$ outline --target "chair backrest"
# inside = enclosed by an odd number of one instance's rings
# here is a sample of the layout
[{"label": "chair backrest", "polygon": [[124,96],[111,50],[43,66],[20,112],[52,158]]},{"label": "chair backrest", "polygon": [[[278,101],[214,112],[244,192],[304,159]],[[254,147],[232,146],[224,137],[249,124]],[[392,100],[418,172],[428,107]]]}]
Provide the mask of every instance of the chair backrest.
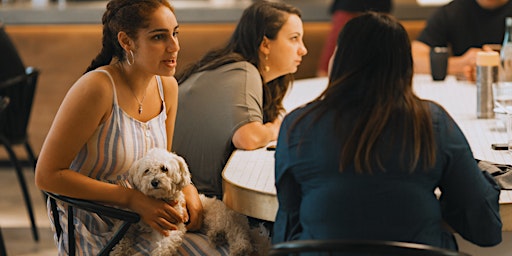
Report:
[{"label": "chair backrest", "polygon": [[25,67],[21,59],[15,46],[11,40],[5,29],[5,25],[0,21],[0,79],[0,83],[5,82],[5,81],[19,76],[25,74]]},{"label": "chair backrest", "polygon": [[0,96],[0,113],[9,105],[10,99],[9,97],[5,96]]},{"label": "chair backrest", "polygon": [[39,70],[31,67],[25,68],[16,48],[6,31],[4,24],[0,21],[0,96],[7,97],[11,103],[5,109],[0,116],[0,134],[12,144],[17,144],[24,143],[27,138],[27,128],[32,107],[34,96],[39,74]]},{"label": "chair backrest", "polygon": [[22,75],[18,81],[5,86],[0,82],[0,96],[7,97],[10,103],[0,115],[0,135],[5,137],[11,144],[19,144],[24,143],[27,139],[27,130],[32,109],[35,92],[39,74],[39,70],[32,68],[27,68],[27,73]]},{"label": "chair backrest", "polygon": [[362,255],[383,256],[471,256],[468,254],[422,244],[404,242],[388,241],[376,241],[354,240],[299,240],[280,243],[273,245],[268,256],[295,255],[301,255],[301,253],[312,253],[316,255],[323,253],[319,255],[349,255],[358,256]]}]

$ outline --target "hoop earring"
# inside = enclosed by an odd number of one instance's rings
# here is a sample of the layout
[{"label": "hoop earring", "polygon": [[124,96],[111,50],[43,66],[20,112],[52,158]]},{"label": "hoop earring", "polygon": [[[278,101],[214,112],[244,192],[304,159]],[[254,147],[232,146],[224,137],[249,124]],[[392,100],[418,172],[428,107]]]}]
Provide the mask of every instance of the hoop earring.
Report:
[{"label": "hoop earring", "polygon": [[[270,67],[267,65],[264,66],[264,71],[267,72],[271,71],[270,70]],[[268,61],[268,55],[265,55],[265,61]]]},{"label": "hoop earring", "polygon": [[128,65],[131,66],[133,64],[135,59],[134,58],[134,54],[132,50],[129,50],[129,52],[131,56],[132,61],[130,63],[130,56],[127,55],[129,54],[126,54],[126,60]]}]

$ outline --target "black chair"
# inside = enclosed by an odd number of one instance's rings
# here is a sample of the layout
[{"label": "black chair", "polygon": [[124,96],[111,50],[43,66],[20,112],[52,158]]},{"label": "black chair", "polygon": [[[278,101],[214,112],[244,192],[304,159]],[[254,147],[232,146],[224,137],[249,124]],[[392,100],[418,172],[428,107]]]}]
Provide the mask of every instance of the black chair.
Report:
[{"label": "black chair", "polygon": [[107,244],[98,255],[103,256],[108,256],[112,249],[122,238],[126,233],[131,224],[136,223],[140,220],[140,216],[136,213],[129,211],[96,203],[91,201],[67,197],[47,192],[44,192],[47,194],[50,201],[51,211],[54,222],[57,235],[59,237],[61,236],[62,232],[59,219],[59,214],[57,208],[57,200],[67,204],[68,217],[67,221],[68,233],[69,255],[76,255],[76,243],[74,235],[75,233],[73,223],[73,215],[74,208],[78,208],[98,214],[102,216],[118,219],[123,221],[122,224]]},{"label": "black chair", "polygon": [[0,255],[5,256],[7,256],[7,253],[3,237],[1,227],[0,228]]},{"label": "black chair", "polygon": [[320,255],[352,255],[357,256],[361,255],[390,256],[471,256],[468,254],[427,245],[406,242],[386,241],[344,240],[298,240],[280,243],[273,245],[269,252],[269,256],[300,255],[303,253],[310,253]]},{"label": "black chair", "polygon": [[[5,256],[7,255],[6,249],[2,233],[1,226],[0,229],[0,255]],[[8,97],[0,96],[0,113],[6,108],[9,103],[10,99]]]},{"label": "black chair", "polygon": [[0,96],[0,113],[7,107],[10,101],[10,98],[6,96]]},{"label": "black chair", "polygon": [[9,104],[0,115],[0,144],[4,146],[9,156],[10,162],[16,171],[23,195],[31,223],[33,236],[34,240],[38,242],[39,238],[37,227],[34,216],[32,204],[25,179],[22,170],[22,165],[13,147],[17,145],[23,145],[25,149],[30,164],[35,168],[36,158],[28,139],[27,129],[30,116],[39,73],[38,69],[31,67],[25,68],[17,52],[15,47],[5,30],[5,26],[0,22],[0,96],[9,98]]}]

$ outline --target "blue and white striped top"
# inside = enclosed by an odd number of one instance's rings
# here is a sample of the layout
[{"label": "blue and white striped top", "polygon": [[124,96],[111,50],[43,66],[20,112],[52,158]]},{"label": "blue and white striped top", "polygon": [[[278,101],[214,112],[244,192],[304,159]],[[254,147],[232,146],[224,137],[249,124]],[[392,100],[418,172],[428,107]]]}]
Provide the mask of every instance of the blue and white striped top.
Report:
[{"label": "blue and white striped top", "polygon": [[[108,182],[122,184],[126,182],[128,171],[133,162],[141,157],[150,149],[156,147],[167,148],[166,119],[167,118],[161,78],[156,76],[162,104],[162,110],[160,114],[147,122],[142,122],[135,119],[122,110],[118,104],[115,83],[110,74],[104,70],[94,71],[104,73],[111,79],[113,91],[113,108],[110,117],[98,127],[92,136],[83,147],[70,166],[71,169],[90,177]],[[74,219],[77,243],[76,249],[77,255],[97,255],[113,234],[114,223],[108,218],[99,216],[91,212],[75,209]],[[58,242],[59,255],[67,255],[68,250],[67,217],[67,208],[58,203],[60,222],[63,232]],[[150,247],[148,241],[138,241],[142,253]]]},{"label": "blue and white striped top", "polygon": [[[113,109],[109,118],[97,128],[93,135],[80,151],[69,168],[95,179],[117,184],[126,185],[127,181],[128,170],[134,161],[140,158],[150,149],[155,147],[167,148],[166,120],[167,116],[161,78],[156,76],[160,95],[162,102],[162,110],[160,114],[147,122],[137,120],[125,113],[118,104],[114,81],[109,73],[103,69],[90,72],[103,72],[111,79],[113,91]],[[109,218],[78,209],[74,209],[75,234],[77,255],[97,255],[113,235],[114,222]],[[226,245],[215,248],[211,247],[206,236],[200,233],[187,233],[183,244],[178,250],[178,255],[199,255],[226,256],[230,253]],[[57,202],[62,232],[59,240],[55,234],[54,238],[58,247],[59,255],[68,255],[67,208],[63,203]],[[142,236],[138,236],[133,247],[140,253],[136,255],[149,255],[157,244],[144,239]],[[54,223],[48,202],[48,214],[53,225]]]}]

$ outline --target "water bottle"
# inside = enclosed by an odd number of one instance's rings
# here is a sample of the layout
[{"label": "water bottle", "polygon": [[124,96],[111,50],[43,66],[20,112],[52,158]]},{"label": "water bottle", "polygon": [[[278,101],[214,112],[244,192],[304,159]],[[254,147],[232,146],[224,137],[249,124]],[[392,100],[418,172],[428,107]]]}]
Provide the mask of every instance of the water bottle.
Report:
[{"label": "water bottle", "polygon": [[498,81],[500,58],[498,52],[486,52],[482,51],[477,53],[476,59],[477,73],[476,85],[477,89],[477,118],[494,118],[494,105],[493,88]]},{"label": "water bottle", "polygon": [[500,76],[500,80],[503,82],[512,82],[512,17],[507,17],[505,21],[505,29],[504,38],[500,53],[500,56],[502,68],[502,73]]}]

